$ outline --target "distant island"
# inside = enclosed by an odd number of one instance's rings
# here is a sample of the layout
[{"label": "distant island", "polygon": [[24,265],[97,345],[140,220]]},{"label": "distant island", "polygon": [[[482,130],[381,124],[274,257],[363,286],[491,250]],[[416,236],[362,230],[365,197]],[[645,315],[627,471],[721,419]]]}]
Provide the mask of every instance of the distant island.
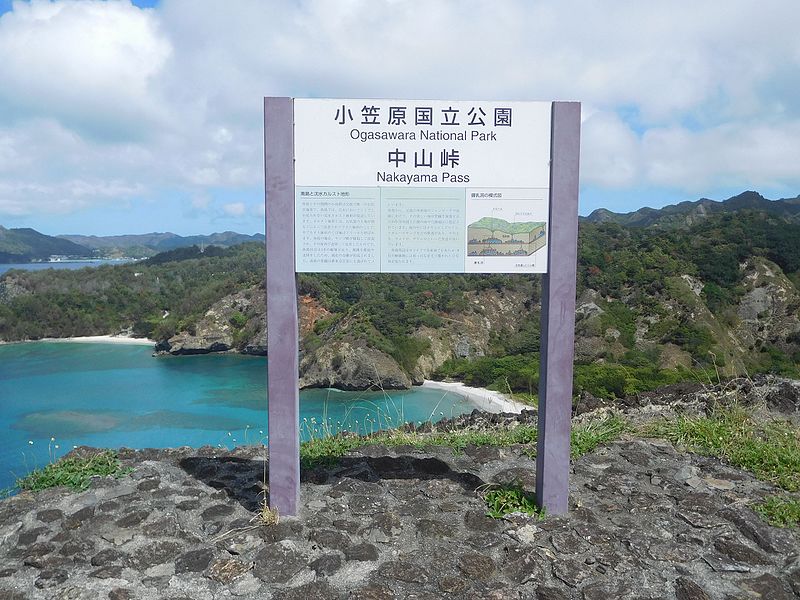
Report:
[{"label": "distant island", "polygon": [[20,264],[58,260],[116,259],[123,258],[139,259],[151,257],[161,252],[196,245],[201,247],[214,246],[225,248],[250,241],[264,242],[264,234],[247,235],[229,231],[207,235],[181,236],[170,232],[111,236],[64,235],[50,236],[29,228],[8,229],[0,225],[0,264]]}]

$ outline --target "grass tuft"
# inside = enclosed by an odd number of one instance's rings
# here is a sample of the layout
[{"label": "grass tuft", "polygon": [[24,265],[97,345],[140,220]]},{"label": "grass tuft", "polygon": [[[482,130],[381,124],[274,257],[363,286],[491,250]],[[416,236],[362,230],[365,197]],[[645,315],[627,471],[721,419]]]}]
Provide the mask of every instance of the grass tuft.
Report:
[{"label": "grass tuft", "polygon": [[276,525],[279,521],[279,513],[277,508],[271,508],[268,502],[265,498],[260,505],[259,509],[255,516],[250,521],[259,525],[268,526]]},{"label": "grass tuft", "polygon": [[479,446],[509,446],[515,444],[535,445],[537,437],[536,427],[521,425],[513,429],[492,431],[462,431],[422,433],[397,429],[385,431],[370,436],[340,435],[317,438],[302,443],[300,448],[301,464],[304,468],[313,468],[319,466],[331,466],[336,460],[348,452],[367,445],[406,446],[421,448],[440,446],[450,447],[456,452],[460,452],[470,445]]},{"label": "grass tuft", "polygon": [[800,527],[800,499],[784,496],[775,495],[769,497],[762,503],[755,506],[755,511],[765,520],[773,526],[792,528]]},{"label": "grass tuft", "polygon": [[[417,448],[436,447],[448,447],[457,453],[469,446],[486,446],[505,447],[518,444],[526,446],[525,453],[534,458],[536,453],[537,430],[535,426],[527,425],[520,425],[512,429],[505,430],[463,431],[422,433],[399,429],[383,431],[370,436],[338,435],[319,437],[302,443],[300,448],[301,464],[305,469],[332,466],[337,460],[348,452],[368,445],[409,446]],[[571,437],[572,457],[576,458],[593,450],[599,445],[616,439],[625,431],[629,429],[628,423],[620,415],[612,414],[604,419],[588,421],[573,428]]]},{"label": "grass tuft", "polygon": [[21,490],[38,491],[57,486],[65,486],[80,491],[87,489],[93,476],[108,476],[121,477],[131,472],[133,469],[126,469],[121,466],[116,453],[108,450],[86,457],[61,459],[42,468],[34,470],[24,477],[17,480],[17,485]]},{"label": "grass tuft", "polygon": [[592,451],[600,445],[616,439],[629,428],[627,421],[619,415],[611,414],[602,420],[598,419],[589,421],[573,427],[571,431],[571,454],[574,459]]},{"label": "grass tuft", "polygon": [[487,505],[487,516],[498,519],[512,513],[522,513],[544,519],[544,509],[540,510],[536,505],[535,496],[527,492],[517,485],[507,486],[502,486],[495,484],[487,484],[477,490],[479,494]]}]

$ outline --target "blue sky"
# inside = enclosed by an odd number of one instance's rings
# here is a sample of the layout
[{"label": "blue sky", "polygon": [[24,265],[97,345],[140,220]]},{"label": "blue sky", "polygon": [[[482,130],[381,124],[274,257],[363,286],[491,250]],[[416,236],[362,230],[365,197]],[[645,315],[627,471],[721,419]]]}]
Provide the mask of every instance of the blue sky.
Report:
[{"label": "blue sky", "polygon": [[519,0],[307,0],[164,0],[156,2],[44,0],[0,4],[0,225],[35,228],[46,233],[120,234],[170,230],[184,235],[232,229],[248,233],[263,231],[262,96],[358,97],[537,100],[579,100],[583,103],[581,190],[581,214],[600,207],[626,211],[707,197],[720,200],[751,188],[771,198],[798,196],[800,187],[800,36],[796,36],[797,0],[773,0],[767,9],[751,1],[653,3],[636,1],[566,0],[559,2]]}]

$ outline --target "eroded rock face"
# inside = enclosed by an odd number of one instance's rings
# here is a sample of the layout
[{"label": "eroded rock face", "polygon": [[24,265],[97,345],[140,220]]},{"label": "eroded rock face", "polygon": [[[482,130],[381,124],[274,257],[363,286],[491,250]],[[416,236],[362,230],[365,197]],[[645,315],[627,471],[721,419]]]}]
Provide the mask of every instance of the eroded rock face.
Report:
[{"label": "eroded rock face", "polygon": [[335,387],[340,389],[405,388],[421,383],[450,357],[481,357],[488,352],[491,335],[504,331],[511,332],[518,330],[520,312],[527,309],[528,295],[518,292],[485,290],[465,294],[465,309],[444,319],[441,327],[421,326],[411,335],[427,344],[427,348],[408,372],[392,357],[370,345],[358,328],[364,324],[357,318],[341,319],[324,331],[319,332],[318,342],[313,345],[304,344],[300,368],[301,387]]},{"label": "eroded rock face", "polygon": [[[156,347],[156,353],[177,355],[204,354],[218,352],[236,351],[250,355],[266,355],[267,351],[266,307],[264,287],[255,286],[226,297],[214,304],[190,331],[182,331],[169,339],[160,341]],[[299,309],[299,321],[301,335],[311,331],[316,321],[330,314],[317,300],[309,296],[301,296],[298,303]]]},{"label": "eroded rock face", "polygon": [[0,303],[6,303],[10,302],[17,297],[31,294],[30,290],[28,290],[20,284],[18,278],[8,275],[0,282]]},{"label": "eroded rock face", "polygon": [[491,336],[503,332],[511,333],[517,331],[520,325],[520,314],[531,310],[529,296],[521,292],[509,291],[485,290],[466,294],[467,308],[456,314],[448,315],[441,328],[419,327],[413,335],[429,342],[429,348],[418,360],[411,374],[414,383],[420,383],[425,379],[430,378],[434,371],[450,358],[477,358],[488,354]]},{"label": "eroded rock face", "polygon": [[800,295],[778,266],[764,258],[753,258],[743,266],[745,292],[740,301],[737,312],[741,321],[733,333],[740,340],[743,347],[750,351],[759,349],[762,344],[767,343],[790,353],[797,349],[798,343],[790,341],[796,337],[800,338]]},{"label": "eroded rock face", "polygon": [[315,352],[304,356],[300,364],[300,387],[331,387],[344,390],[385,389],[405,389],[411,387],[411,379],[400,367],[395,360],[377,349],[368,346],[363,342],[332,342],[320,348]]},{"label": "eroded rock face", "polygon": [[263,290],[251,288],[226,297],[215,303],[195,325],[191,331],[179,332],[168,340],[161,341],[156,347],[157,352],[176,355],[205,354],[213,352],[223,352],[234,349],[236,341],[241,342],[240,334],[246,327],[253,332],[253,336],[247,336],[248,342],[240,344],[240,349],[249,354],[266,354],[266,324],[265,320]]},{"label": "eroded rock face", "polygon": [[[714,315],[705,303],[702,280],[688,276],[666,278],[654,299],[667,314],[636,314],[634,336],[612,315],[627,306],[628,298],[609,298],[592,289],[583,290],[576,304],[575,358],[580,362],[618,361],[630,348],[657,355],[660,368],[692,367],[698,360],[682,348],[663,339],[664,319],[685,320],[710,333],[723,377],[744,373],[746,358],[766,346],[774,347],[791,356],[800,349],[800,295],[778,266],[763,258],[755,258],[740,266],[744,275],[744,292],[735,314]],[[427,346],[413,365],[401,364],[371,344],[380,345],[366,333],[372,327],[356,314],[329,320],[330,314],[314,296],[301,296],[298,301],[301,343],[301,386],[336,386],[345,389],[366,389],[371,386],[402,387],[420,383],[450,358],[476,358],[488,354],[493,336],[501,337],[519,332],[523,316],[538,309],[531,292],[490,289],[465,293],[458,309],[441,315],[441,327],[421,326],[410,334]],[[266,327],[264,290],[256,286],[219,300],[190,331],[184,331],[157,345],[158,353],[185,354],[232,351],[258,355],[266,355]]]}]

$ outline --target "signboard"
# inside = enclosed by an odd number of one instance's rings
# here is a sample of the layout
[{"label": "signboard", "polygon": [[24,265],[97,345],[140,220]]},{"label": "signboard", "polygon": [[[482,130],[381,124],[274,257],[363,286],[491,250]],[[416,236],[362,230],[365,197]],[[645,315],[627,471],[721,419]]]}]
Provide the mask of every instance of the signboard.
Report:
[{"label": "signboard", "polygon": [[543,273],[547,271],[550,169],[551,102],[294,99],[295,188],[295,256],[297,272],[496,273]]},{"label": "signboard", "polygon": [[300,502],[297,272],[474,272],[545,273],[542,279],[541,341],[536,482],[536,502],[553,515],[568,511],[578,216],[578,193],[581,107],[579,103],[467,102],[375,100],[305,100],[282,97],[264,99],[267,334],[268,353],[269,503],[283,515],[296,515]]}]

